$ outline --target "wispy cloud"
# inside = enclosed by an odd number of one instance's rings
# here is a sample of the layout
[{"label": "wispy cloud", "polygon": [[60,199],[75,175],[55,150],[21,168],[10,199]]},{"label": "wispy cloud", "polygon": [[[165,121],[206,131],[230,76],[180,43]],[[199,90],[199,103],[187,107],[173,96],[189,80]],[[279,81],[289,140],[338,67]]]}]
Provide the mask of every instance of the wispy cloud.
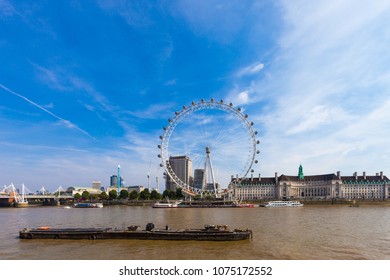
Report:
[{"label": "wispy cloud", "polygon": [[97,107],[101,110],[108,112],[112,112],[116,110],[110,103],[104,95],[95,89],[93,85],[85,80],[70,72],[60,67],[53,69],[46,68],[34,63],[30,63],[36,68],[38,79],[51,88],[56,90],[63,91],[81,91],[87,93],[93,100],[96,106],[85,106],[90,110]]},{"label": "wispy cloud", "polygon": [[36,70],[38,79],[49,87],[53,89],[63,91],[67,91],[71,90],[71,86],[69,83],[68,79],[64,78],[65,74],[64,71],[60,70],[55,70],[46,68],[34,63],[30,62],[32,65]]},{"label": "wispy cloud", "polygon": [[103,9],[107,11],[117,13],[127,21],[128,25],[140,28],[147,27],[154,24],[151,14],[154,9],[156,8],[153,4],[146,1],[123,1],[103,0],[99,0],[98,5]]},{"label": "wispy cloud", "polygon": [[6,142],[0,141],[1,146],[2,145],[9,146],[31,150],[59,150],[63,151],[80,152],[89,152],[86,150],[70,147],[59,147],[43,145],[37,145],[23,144],[11,142]]},{"label": "wispy cloud", "polygon": [[[323,1],[312,3],[308,1],[280,1],[279,5],[284,19],[284,29],[280,36],[278,53],[272,58],[272,62],[263,76],[253,80],[252,107],[252,116],[261,128],[260,133],[262,156],[260,161],[267,162],[261,173],[272,174],[277,171],[294,175],[300,162],[306,165],[308,173],[334,172],[340,168],[348,174],[358,168],[371,169],[371,172],[377,172],[382,168],[390,168],[387,162],[378,162],[378,156],[382,157],[384,151],[389,151],[384,139],[390,137],[385,109],[388,104],[388,91],[390,87],[388,63],[390,56],[386,46],[390,38],[390,29],[386,15],[390,10],[390,4],[382,1],[361,1],[358,6],[354,1],[333,2]],[[254,109],[266,95],[268,105],[259,112]]]},{"label": "wispy cloud", "polygon": [[168,117],[172,115],[172,109],[175,105],[175,103],[165,103],[152,104],[146,108],[142,110],[130,111],[126,111],[127,114],[134,116],[138,118],[147,119],[159,119]]},{"label": "wispy cloud", "polygon": [[256,92],[255,90],[256,88],[253,82],[248,86],[244,87],[240,87],[239,85],[235,85],[224,98],[226,101],[231,102],[236,106],[245,105],[251,103],[252,103],[257,99],[260,97],[256,96]]},{"label": "wispy cloud", "polygon": [[12,15],[18,14],[18,13],[12,4],[5,0],[0,0],[0,18],[4,18],[14,16]]},{"label": "wispy cloud", "polygon": [[13,91],[1,84],[0,83],[0,88],[9,93],[20,98],[28,103],[41,110],[58,120],[60,120],[63,125],[69,128],[74,129],[91,138],[95,140],[97,140],[87,132],[68,120],[64,119],[45,108],[41,106],[24,96]]},{"label": "wispy cloud", "polygon": [[169,86],[176,85],[177,83],[177,79],[173,79],[166,81],[164,84],[164,85]]},{"label": "wispy cloud", "polygon": [[[257,5],[251,1],[225,1],[221,0],[199,1],[184,0],[175,2],[171,5],[171,13],[176,17],[184,19],[188,26],[192,29],[194,33],[200,36],[205,36],[211,40],[217,41],[224,44],[236,40],[240,33],[247,33],[251,31],[251,29],[258,29],[251,20],[255,18],[261,18],[262,5]],[[253,24],[246,24],[250,22]]]},{"label": "wispy cloud", "polygon": [[259,73],[264,68],[264,64],[259,62],[257,62],[253,64],[238,70],[236,74],[237,77],[240,77],[249,75],[253,75]]}]

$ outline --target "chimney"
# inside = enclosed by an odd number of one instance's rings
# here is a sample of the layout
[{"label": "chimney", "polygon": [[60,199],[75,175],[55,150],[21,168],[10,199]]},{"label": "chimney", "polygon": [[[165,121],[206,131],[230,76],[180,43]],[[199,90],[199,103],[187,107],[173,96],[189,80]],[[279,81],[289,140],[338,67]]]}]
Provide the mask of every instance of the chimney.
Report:
[{"label": "chimney", "polygon": [[381,171],[380,174],[381,180],[383,180],[383,171]]},{"label": "chimney", "polygon": [[276,171],[275,173],[275,179],[276,185],[278,182],[278,176]]},{"label": "chimney", "polygon": [[337,171],[337,175],[338,179],[341,179],[340,172],[341,171]]},{"label": "chimney", "polygon": [[251,180],[253,183],[253,172],[251,175]]},{"label": "chimney", "polygon": [[355,180],[357,180],[357,172],[354,172],[353,176],[355,177]]},{"label": "chimney", "polygon": [[259,172],[259,183],[261,180],[261,174]]},{"label": "chimney", "polygon": [[379,175],[379,173],[376,173],[377,178]]},{"label": "chimney", "polygon": [[363,179],[366,180],[366,172],[363,172]]}]

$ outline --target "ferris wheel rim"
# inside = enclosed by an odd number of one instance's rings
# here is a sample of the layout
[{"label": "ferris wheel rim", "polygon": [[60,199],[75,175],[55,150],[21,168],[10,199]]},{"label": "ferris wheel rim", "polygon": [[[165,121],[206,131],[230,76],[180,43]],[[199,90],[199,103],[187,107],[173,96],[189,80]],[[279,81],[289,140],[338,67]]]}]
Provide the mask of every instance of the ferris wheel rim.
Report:
[{"label": "ferris wheel rim", "polygon": [[[171,119],[168,119],[168,127],[163,127],[164,131],[164,134],[160,136],[161,141],[161,145],[157,145],[160,150],[159,158],[162,160],[160,166],[164,168],[167,176],[187,193],[191,195],[204,194],[215,194],[215,191],[211,190],[206,191],[201,189],[195,188],[184,182],[176,175],[169,163],[169,143],[171,135],[176,127],[185,116],[195,112],[207,109],[214,109],[226,112],[234,116],[243,124],[250,138],[251,147],[251,151],[247,161],[247,167],[240,178],[245,178],[251,172],[255,172],[252,168],[253,164],[257,163],[256,154],[259,154],[259,150],[257,150],[257,145],[259,142],[256,138],[257,132],[253,127],[253,122],[249,122],[247,113],[244,115],[239,107],[234,107],[232,103],[224,103],[223,100],[216,102],[212,98],[209,102],[202,99],[200,102],[193,102],[188,106],[183,106],[182,110],[175,112],[175,116]],[[223,192],[226,190],[220,190]]]}]

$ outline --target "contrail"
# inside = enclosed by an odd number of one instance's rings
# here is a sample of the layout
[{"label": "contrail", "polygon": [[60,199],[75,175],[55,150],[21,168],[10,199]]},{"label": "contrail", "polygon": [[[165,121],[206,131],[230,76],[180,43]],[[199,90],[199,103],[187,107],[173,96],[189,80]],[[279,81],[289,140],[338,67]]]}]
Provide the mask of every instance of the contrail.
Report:
[{"label": "contrail", "polygon": [[77,130],[91,138],[95,140],[97,140],[87,132],[71,122],[67,120],[62,118],[48,110],[34,102],[27,98],[13,91],[1,84],[0,83],[0,87],[6,91],[24,100],[30,104],[38,108],[52,116],[57,119],[63,122],[67,127],[76,129]]}]

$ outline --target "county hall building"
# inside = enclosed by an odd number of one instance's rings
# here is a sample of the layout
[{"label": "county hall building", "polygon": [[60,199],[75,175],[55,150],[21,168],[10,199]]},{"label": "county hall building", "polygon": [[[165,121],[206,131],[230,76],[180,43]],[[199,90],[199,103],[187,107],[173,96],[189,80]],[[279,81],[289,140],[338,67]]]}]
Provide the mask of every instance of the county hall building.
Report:
[{"label": "county hall building", "polygon": [[368,175],[364,172],[359,176],[356,172],[351,176],[341,176],[339,171],[335,174],[328,174],[304,176],[302,165],[299,166],[298,176],[282,175],[275,173],[275,177],[260,177],[256,178],[252,177],[241,180],[232,177],[231,183],[229,187],[233,191],[233,195],[238,199],[247,200],[281,200],[287,198],[310,200],[327,200],[337,198],[349,200],[359,199],[378,200],[386,200],[390,199],[390,180],[380,172],[373,176]]}]

